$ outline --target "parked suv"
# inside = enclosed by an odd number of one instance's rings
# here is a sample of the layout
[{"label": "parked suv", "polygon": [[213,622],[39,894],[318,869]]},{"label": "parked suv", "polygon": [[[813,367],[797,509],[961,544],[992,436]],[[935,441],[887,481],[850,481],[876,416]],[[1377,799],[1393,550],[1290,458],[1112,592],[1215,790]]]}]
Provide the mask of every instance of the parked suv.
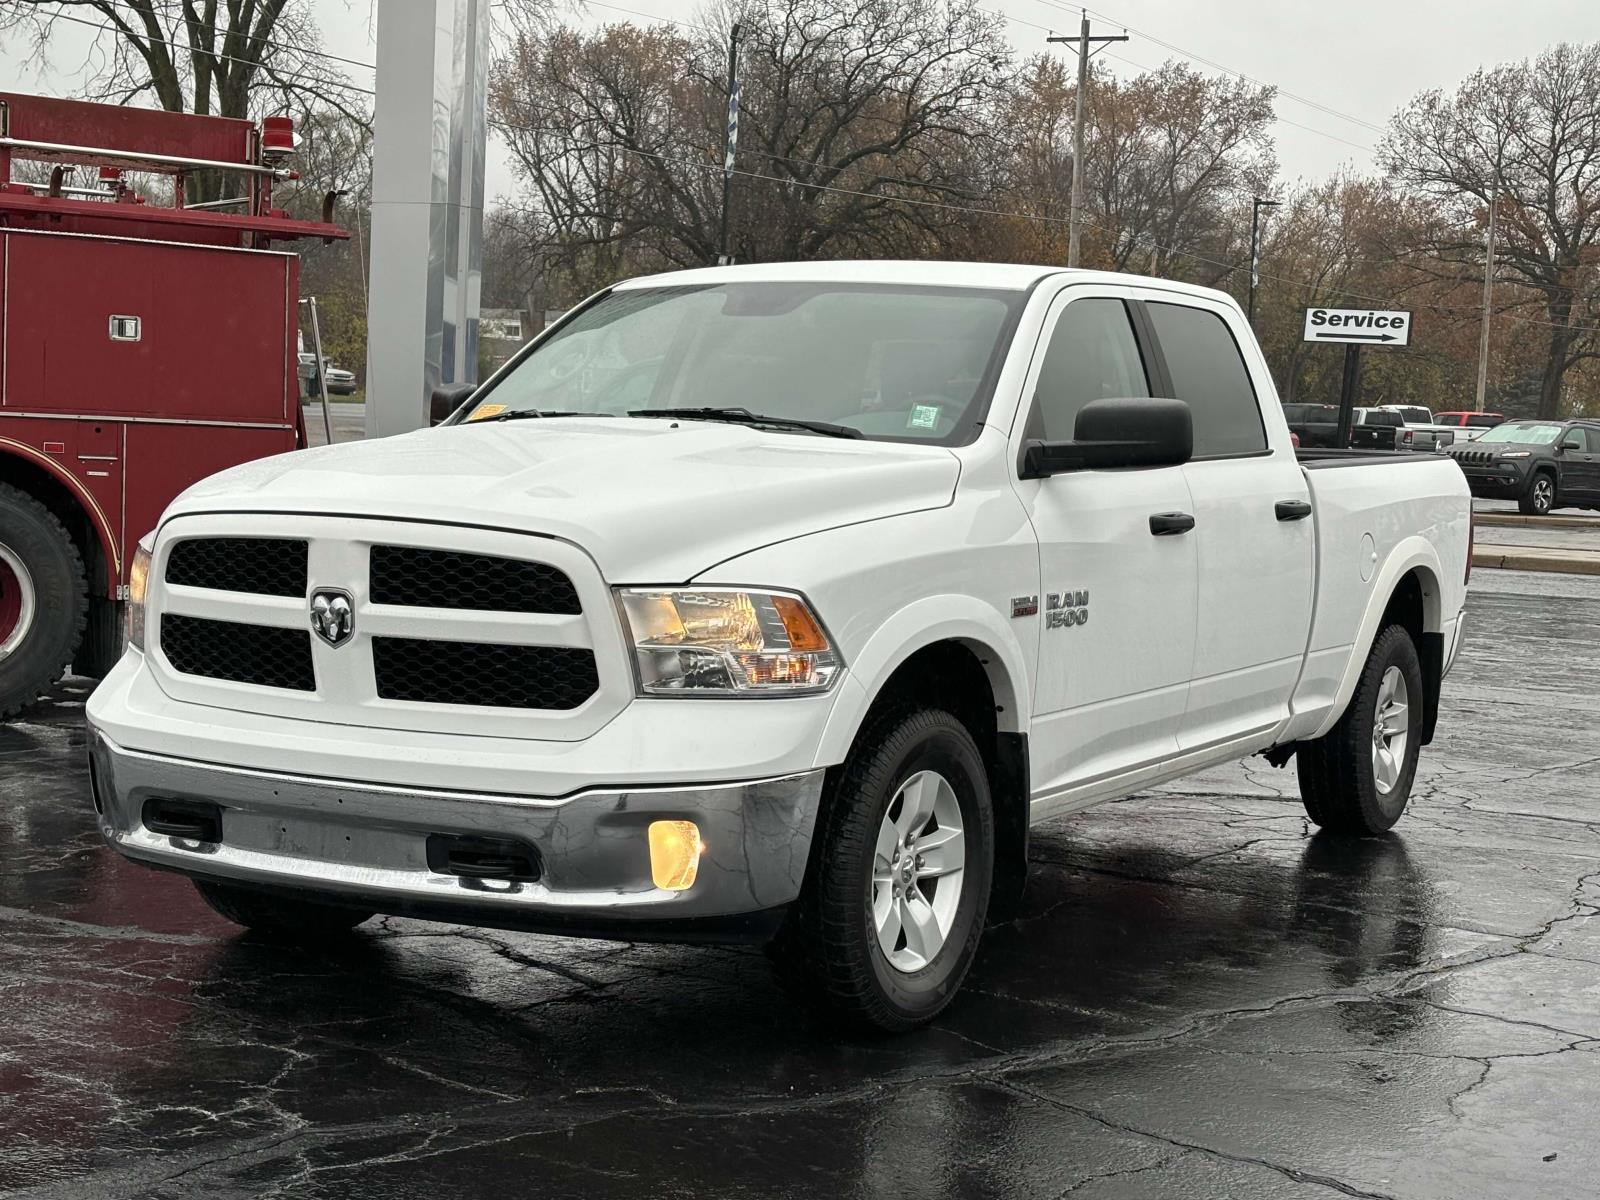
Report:
[{"label": "parked suv", "polygon": [[1521,513],[1542,516],[1559,507],[1600,508],[1600,422],[1519,420],[1500,424],[1469,444],[1448,451],[1464,471],[1474,497],[1517,499]]}]

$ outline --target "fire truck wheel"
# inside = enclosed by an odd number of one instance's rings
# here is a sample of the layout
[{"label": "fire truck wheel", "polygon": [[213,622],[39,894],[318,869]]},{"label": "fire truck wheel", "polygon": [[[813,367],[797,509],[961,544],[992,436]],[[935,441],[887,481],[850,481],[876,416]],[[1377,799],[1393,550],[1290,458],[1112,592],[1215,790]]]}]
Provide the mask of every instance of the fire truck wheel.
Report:
[{"label": "fire truck wheel", "polygon": [[88,612],[83,560],[64,526],[52,513],[25,492],[0,483],[0,718],[13,716],[35,700],[43,689],[60,678],[78,650]]}]

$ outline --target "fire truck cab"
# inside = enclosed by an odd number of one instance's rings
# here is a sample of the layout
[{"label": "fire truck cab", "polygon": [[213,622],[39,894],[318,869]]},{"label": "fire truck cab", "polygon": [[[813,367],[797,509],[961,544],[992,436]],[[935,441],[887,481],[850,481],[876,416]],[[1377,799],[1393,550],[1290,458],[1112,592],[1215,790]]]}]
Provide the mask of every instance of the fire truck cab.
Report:
[{"label": "fire truck cab", "polygon": [[[321,221],[297,220],[273,205],[273,185],[292,178],[293,127],[286,117],[254,122],[0,93],[0,718],[22,710],[71,665],[78,674],[99,675],[121,654],[121,611],[136,545],[171,500],[191,483],[229,466],[305,445],[297,358],[299,259],[279,245],[300,238],[342,239],[349,235],[333,223],[333,193],[324,199]],[[203,204],[185,200],[198,171],[238,192]],[[12,169],[24,160],[48,165],[32,182],[17,179]],[[146,176],[166,177],[159,197],[140,193]]]}]

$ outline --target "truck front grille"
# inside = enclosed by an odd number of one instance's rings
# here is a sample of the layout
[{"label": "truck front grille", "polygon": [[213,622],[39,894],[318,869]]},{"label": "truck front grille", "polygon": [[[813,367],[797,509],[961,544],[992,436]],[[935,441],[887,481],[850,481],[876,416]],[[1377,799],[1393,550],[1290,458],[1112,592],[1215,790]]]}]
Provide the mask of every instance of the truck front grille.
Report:
[{"label": "truck front grille", "polygon": [[377,695],[382,699],[422,703],[567,711],[582,705],[600,686],[594,656],[591,650],[566,647],[492,644],[385,637],[373,637],[372,648]]},{"label": "truck front grille", "polygon": [[171,667],[180,673],[265,687],[303,691],[315,690],[310,631],[306,630],[263,626],[168,613],[161,615],[160,646]]},{"label": "truck front grille", "polygon": [[196,538],[177,542],[168,556],[164,579],[168,584],[241,593],[282,596],[302,596],[306,594],[308,545],[305,540],[268,538]]},{"label": "truck front grille", "polygon": [[581,602],[568,574],[544,563],[484,555],[405,546],[375,545],[370,554],[370,586],[372,603],[402,606],[576,616],[582,612]]},{"label": "truck front grille", "polygon": [[[632,665],[609,587],[593,557],[569,542],[539,533],[347,515],[211,513],[174,516],[155,541],[147,609],[149,665],[173,700],[352,729],[575,742],[593,736],[630,703],[634,693]],[[352,620],[349,632],[313,622],[314,596],[327,592],[348,598]]]}]

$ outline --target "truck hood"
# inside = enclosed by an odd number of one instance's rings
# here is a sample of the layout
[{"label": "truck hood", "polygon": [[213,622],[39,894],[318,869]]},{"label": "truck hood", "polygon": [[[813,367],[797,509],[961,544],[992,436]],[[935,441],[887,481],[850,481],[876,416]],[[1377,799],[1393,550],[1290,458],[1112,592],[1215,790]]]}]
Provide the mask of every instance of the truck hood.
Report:
[{"label": "truck hood", "polygon": [[191,486],[168,510],[168,517],[203,512],[280,512],[392,518],[503,528],[564,538],[588,551],[612,583],[680,583],[735,554],[826,529],[950,504],[961,466],[955,454],[941,447],[830,438],[690,420],[606,418],[548,418],[498,424],[460,425],[279,455],[230,469]]}]

